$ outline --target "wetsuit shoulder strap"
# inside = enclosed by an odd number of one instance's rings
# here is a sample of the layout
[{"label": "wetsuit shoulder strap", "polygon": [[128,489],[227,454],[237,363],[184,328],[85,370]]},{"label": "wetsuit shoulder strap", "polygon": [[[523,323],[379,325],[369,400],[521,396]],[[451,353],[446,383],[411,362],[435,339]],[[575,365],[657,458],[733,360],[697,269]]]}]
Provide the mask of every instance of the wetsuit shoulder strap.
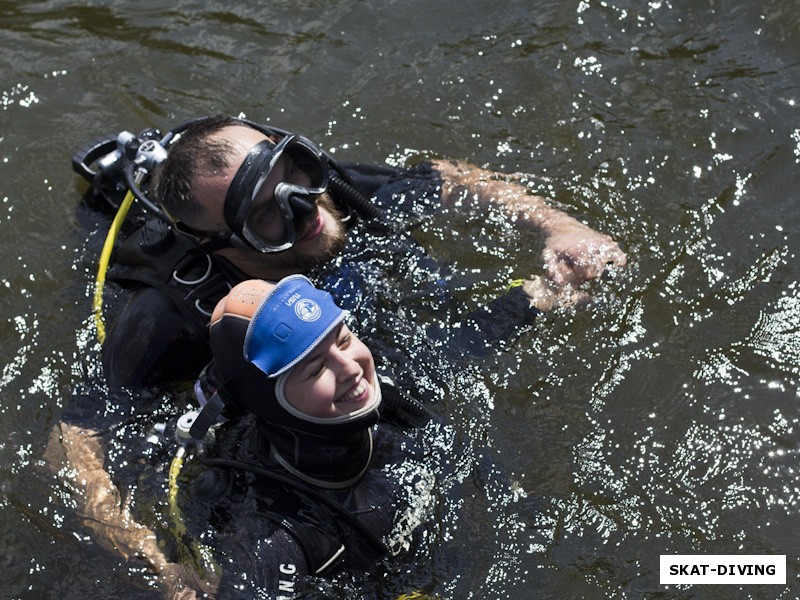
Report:
[{"label": "wetsuit shoulder strap", "polygon": [[221,265],[221,261],[206,253],[196,251],[197,245],[191,240],[177,233],[161,221],[152,219],[135,231],[119,245],[114,254],[113,263],[107,277],[123,285],[137,283],[153,287],[169,297],[185,317],[199,329],[204,331],[216,302],[227,293],[232,285],[238,282],[237,274]]}]

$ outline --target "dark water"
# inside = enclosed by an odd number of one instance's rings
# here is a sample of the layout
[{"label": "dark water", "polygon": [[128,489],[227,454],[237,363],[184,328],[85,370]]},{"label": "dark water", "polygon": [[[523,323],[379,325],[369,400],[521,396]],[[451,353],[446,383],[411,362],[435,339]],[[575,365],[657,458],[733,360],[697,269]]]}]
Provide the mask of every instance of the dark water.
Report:
[{"label": "dark water", "polygon": [[[72,513],[73,494],[48,473],[43,450],[76,381],[95,375],[97,354],[88,303],[96,261],[96,243],[108,221],[80,208],[82,188],[68,165],[73,151],[93,138],[125,129],[167,128],[197,115],[223,111],[303,132],[342,159],[402,163],[422,155],[459,158],[498,170],[529,173],[535,188],[594,227],[614,236],[628,252],[630,267],[623,276],[595,287],[592,306],[551,315],[507,349],[464,370],[442,405],[471,449],[459,457],[461,503],[442,510],[442,540],[405,573],[364,581],[364,587],[387,599],[418,588],[443,598],[792,598],[800,596],[800,483],[797,463],[800,441],[800,290],[797,282],[800,221],[800,3],[796,0],[738,1],[392,1],[96,2],[91,4],[57,1],[0,2],[2,105],[0,116],[0,248],[3,256],[0,402],[0,598],[155,598],[136,570],[94,544]],[[447,215],[423,224],[419,233],[435,256],[452,264],[466,301],[483,302],[513,277],[537,271],[536,244],[497,224],[500,241],[483,240],[482,218]],[[659,586],[659,554],[787,554],[787,586]],[[482,448],[491,448],[491,466],[484,465]]]}]

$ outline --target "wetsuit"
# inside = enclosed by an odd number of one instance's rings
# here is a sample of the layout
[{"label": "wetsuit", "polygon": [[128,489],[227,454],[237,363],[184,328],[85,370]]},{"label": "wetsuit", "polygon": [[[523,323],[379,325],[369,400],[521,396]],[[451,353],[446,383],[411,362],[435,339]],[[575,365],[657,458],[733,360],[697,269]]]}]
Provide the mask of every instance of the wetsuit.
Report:
[{"label": "wetsuit", "polygon": [[[329,578],[339,573],[364,573],[381,558],[406,552],[419,541],[423,525],[419,516],[428,513],[439,468],[421,446],[423,436],[435,437],[437,425],[411,434],[388,424],[380,423],[371,430],[374,446],[369,469],[357,483],[339,491],[309,487],[310,493],[272,480],[268,473],[281,473],[280,467],[272,462],[259,442],[257,423],[250,421],[238,426],[243,432],[225,432],[226,437],[236,441],[238,448],[214,449],[215,457],[231,450],[242,464],[256,466],[256,473],[245,467],[215,467],[201,475],[186,495],[183,512],[190,532],[203,538],[224,573],[218,592],[222,598],[289,598],[313,588],[316,577]],[[321,500],[320,496],[337,503],[336,509]],[[207,491],[208,481],[213,479],[211,497]],[[218,497],[212,497],[216,486]]]},{"label": "wetsuit", "polygon": [[[193,425],[204,424],[192,435],[201,436],[206,422],[204,415],[228,414],[236,427],[249,418],[252,425],[241,434],[232,430],[218,433],[219,446],[212,450],[223,459],[206,459],[205,465],[235,471],[235,478],[218,471],[205,472],[196,489],[214,491],[204,494],[183,512],[195,516],[219,498],[222,512],[202,516],[197,533],[210,543],[223,570],[223,590],[246,590],[242,597],[292,597],[309,589],[309,577],[328,577],[343,570],[350,575],[366,572],[379,557],[412,549],[419,538],[417,530],[430,518],[441,468],[453,454],[443,452],[442,428],[405,385],[401,388],[372,368],[374,353],[349,354],[345,344],[332,356],[320,350],[331,376],[351,390],[357,389],[358,405],[324,417],[299,410],[285,394],[292,368],[301,369],[295,377],[308,379],[305,366],[296,368],[298,357],[314,356],[321,339],[346,316],[327,293],[314,288],[306,277],[295,275],[283,279],[270,289],[261,281],[237,286],[215,312],[209,330],[213,360],[198,380],[198,400],[203,407]],[[302,302],[316,306],[315,318],[308,320],[296,309]],[[328,360],[349,360],[358,370],[342,370]],[[339,392],[317,395],[326,404],[336,401]],[[447,376],[446,362],[439,361],[437,376]],[[421,379],[429,374],[421,367],[416,374]],[[232,454],[237,462],[224,459]]]},{"label": "wetsuit", "polygon": [[[120,285],[108,311],[109,330],[103,352],[106,378],[113,385],[136,386],[195,377],[209,358],[206,328],[211,309],[231,286],[248,277],[223,258],[194,253],[194,244],[153,220],[127,238],[115,252],[115,260],[108,277]],[[430,316],[445,314],[450,299],[447,287],[448,269],[429,257],[409,232],[415,219],[433,213],[440,205],[441,176],[428,162],[406,170],[373,166],[351,165],[345,167],[347,174],[360,191],[384,211],[384,222],[390,228],[377,231],[362,223],[349,237],[348,244],[340,256],[310,275],[323,288],[331,292],[338,304],[351,312],[362,334],[372,343],[368,333],[381,327],[399,333],[413,325],[397,317],[400,308],[412,306]],[[524,295],[519,290],[507,305],[513,308],[500,319],[495,311],[494,322],[482,335],[530,321],[535,312],[524,302]],[[400,301],[386,285],[393,277],[414,281],[414,292]],[[478,323],[489,314],[484,311],[483,317],[477,313]]]}]

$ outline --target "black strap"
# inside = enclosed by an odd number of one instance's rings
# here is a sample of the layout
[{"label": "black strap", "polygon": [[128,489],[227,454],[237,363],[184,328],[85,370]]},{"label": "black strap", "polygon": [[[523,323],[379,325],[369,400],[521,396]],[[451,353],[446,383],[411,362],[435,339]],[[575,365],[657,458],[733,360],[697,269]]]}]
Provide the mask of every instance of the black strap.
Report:
[{"label": "black strap", "polygon": [[229,228],[234,232],[241,231],[246,215],[246,211],[242,212],[242,206],[247,207],[243,197],[251,193],[258,180],[273,157],[276,144],[268,139],[258,143],[250,150],[234,176],[227,190],[224,206],[224,218]]},{"label": "black strap", "polygon": [[190,435],[196,440],[200,441],[204,439],[207,431],[216,421],[225,406],[217,391],[210,397],[205,405],[201,410],[190,428]]}]

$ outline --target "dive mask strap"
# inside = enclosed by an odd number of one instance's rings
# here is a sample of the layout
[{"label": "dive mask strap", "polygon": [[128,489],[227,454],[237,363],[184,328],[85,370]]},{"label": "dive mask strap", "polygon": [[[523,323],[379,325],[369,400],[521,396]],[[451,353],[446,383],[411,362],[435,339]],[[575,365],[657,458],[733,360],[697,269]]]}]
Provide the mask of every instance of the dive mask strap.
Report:
[{"label": "dive mask strap", "polygon": [[223,398],[226,393],[223,389],[227,383],[217,386],[209,381],[210,372],[213,368],[213,363],[209,363],[203,370],[194,385],[194,392],[200,408],[191,424],[189,431],[191,438],[197,441],[202,441],[211,427],[220,420],[220,415],[227,406]]},{"label": "dive mask strap", "polygon": [[234,232],[240,232],[243,228],[248,211],[252,202],[252,193],[262,174],[269,171],[270,164],[278,148],[271,140],[265,139],[251,148],[235,175],[227,190],[224,206],[224,218],[229,228]]},{"label": "dive mask strap", "polygon": [[216,423],[221,413],[225,408],[225,404],[216,391],[207,401],[192,424],[189,432],[192,438],[196,440],[203,440],[210,427]]}]

